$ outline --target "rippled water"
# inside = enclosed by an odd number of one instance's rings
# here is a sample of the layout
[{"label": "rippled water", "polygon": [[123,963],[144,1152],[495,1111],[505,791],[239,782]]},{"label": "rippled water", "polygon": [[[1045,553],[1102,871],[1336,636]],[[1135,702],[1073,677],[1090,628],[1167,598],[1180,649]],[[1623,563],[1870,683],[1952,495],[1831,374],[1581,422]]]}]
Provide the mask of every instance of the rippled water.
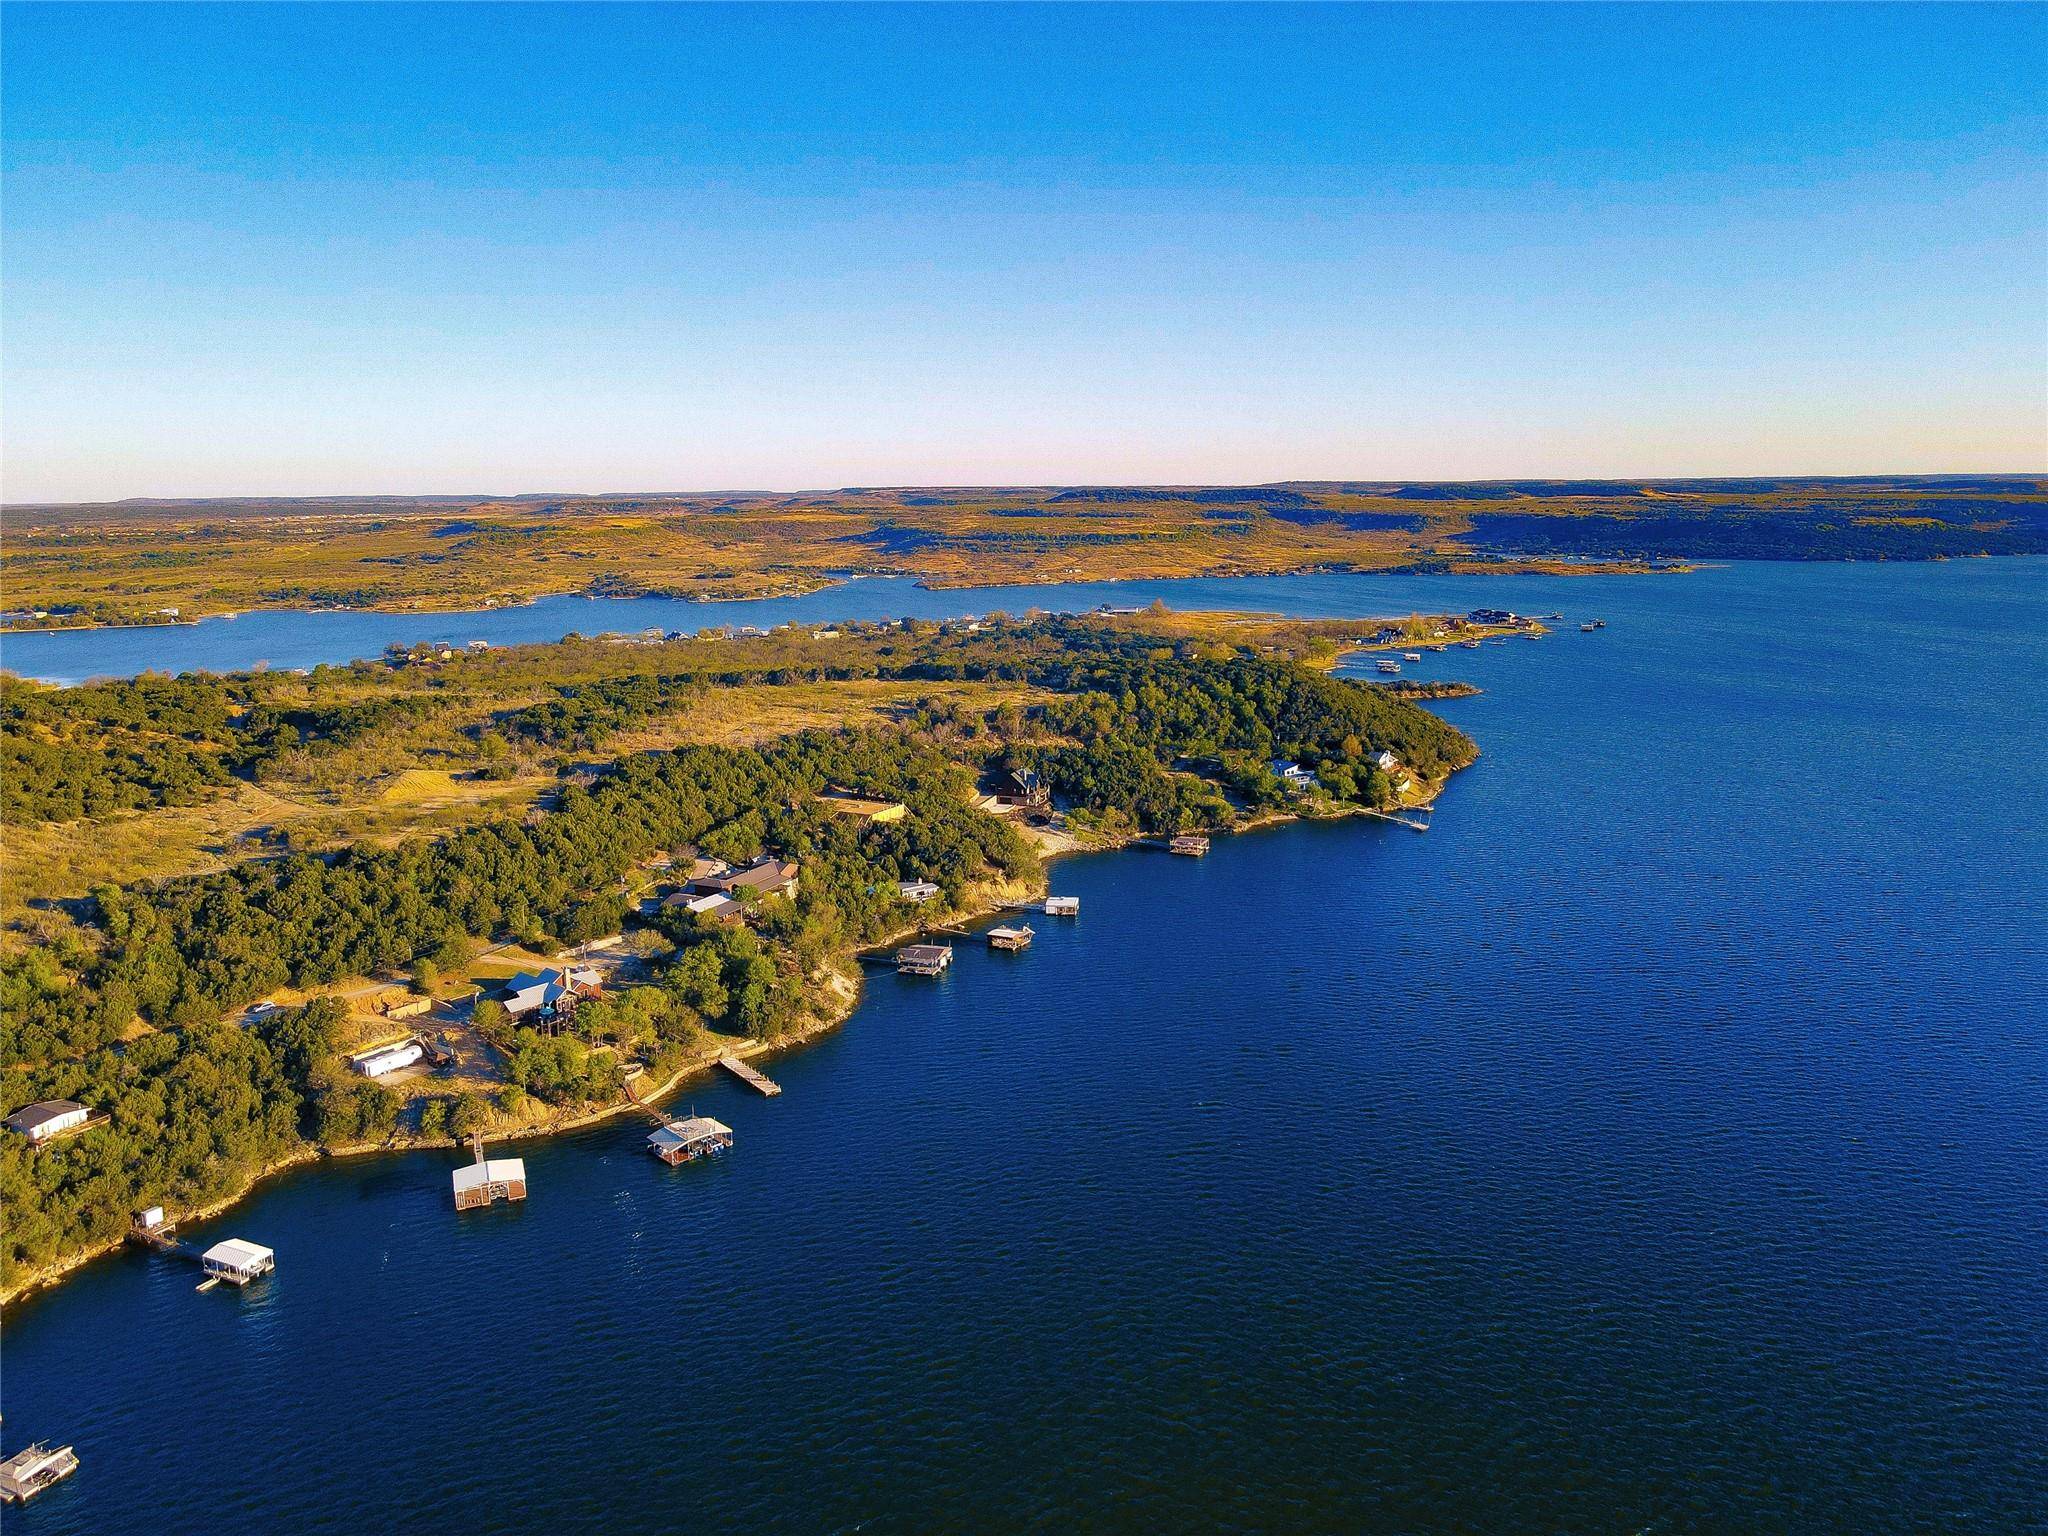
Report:
[{"label": "rippled water", "polygon": [[[525,1206],[457,1219],[448,1208],[449,1153],[337,1163],[280,1178],[208,1230],[274,1244],[280,1273],[244,1295],[193,1295],[190,1270],[129,1255],[105,1261],[8,1316],[6,1435],[76,1442],[84,1470],[8,1523],[9,1532],[422,1530],[1167,1531],[1718,1533],[2036,1531],[2048,1506],[2048,1023],[2043,1016],[2044,562],[1752,568],[1597,589],[1608,630],[1450,653],[1408,673],[1471,677],[1487,694],[1443,707],[1486,752],[1446,795],[1431,834],[1347,822],[1221,839],[1205,861],[1136,853],[1064,862],[1054,877],[1084,908],[1017,957],[968,948],[941,982],[879,977],[847,1030],[774,1064],[778,1101],[715,1081],[685,1096],[738,1131],[722,1165],[666,1170],[624,1123],[525,1148],[534,1193]],[[1383,613],[1386,589],[1365,578],[1315,578],[1298,606]],[[1502,600],[1580,615],[1593,588],[1542,583]]]}]

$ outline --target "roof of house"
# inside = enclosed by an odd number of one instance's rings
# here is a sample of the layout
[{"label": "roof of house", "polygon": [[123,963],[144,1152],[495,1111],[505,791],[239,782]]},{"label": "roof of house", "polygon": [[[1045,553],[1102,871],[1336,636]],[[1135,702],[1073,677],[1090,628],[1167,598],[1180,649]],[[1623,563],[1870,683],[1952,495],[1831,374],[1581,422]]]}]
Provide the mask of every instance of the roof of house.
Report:
[{"label": "roof of house", "polygon": [[488,1183],[525,1182],[524,1161],[518,1158],[498,1158],[470,1164],[455,1170],[453,1174],[453,1188],[458,1193],[479,1188]]},{"label": "roof of house", "polygon": [[41,1101],[22,1108],[6,1118],[4,1123],[8,1128],[21,1132],[29,1132],[42,1126],[86,1110],[86,1106],[72,1100]]},{"label": "roof of house", "polygon": [[930,944],[914,944],[905,947],[898,952],[899,959],[908,959],[914,962],[921,961],[935,961],[951,952],[949,946]]},{"label": "roof of house", "polygon": [[245,1269],[261,1261],[274,1260],[274,1251],[269,1248],[240,1239],[227,1239],[206,1250],[202,1258],[208,1262],[227,1265],[237,1269]]},{"label": "roof of house", "polygon": [[733,889],[745,888],[760,890],[783,884],[797,876],[799,867],[795,862],[768,856],[746,869],[718,877],[714,883]]}]

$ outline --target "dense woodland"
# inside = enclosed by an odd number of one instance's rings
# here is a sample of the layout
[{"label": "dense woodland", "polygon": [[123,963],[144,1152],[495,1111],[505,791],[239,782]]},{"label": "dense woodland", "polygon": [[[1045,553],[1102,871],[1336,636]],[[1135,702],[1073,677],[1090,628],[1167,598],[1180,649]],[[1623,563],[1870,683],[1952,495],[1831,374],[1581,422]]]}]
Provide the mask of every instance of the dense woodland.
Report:
[{"label": "dense woodland", "polygon": [[[164,764],[191,759],[222,775],[257,773],[279,753],[412,719],[464,691],[497,699],[555,677],[545,700],[471,720],[470,732],[528,737],[586,752],[633,722],[730,681],[875,676],[1002,677],[1031,685],[1037,702],[975,712],[936,708],[889,726],[803,733],[746,749],[699,746],[625,756],[587,785],[567,782],[550,809],[499,816],[444,836],[251,860],[217,873],[93,893],[90,924],[78,934],[0,962],[0,1113],[42,1098],[71,1097],[111,1112],[111,1123],[41,1149],[0,1137],[0,1197],[11,1213],[5,1260],[9,1281],[60,1254],[117,1237],[135,1207],[158,1201],[183,1209],[232,1193],[264,1166],[307,1146],[381,1139],[396,1127],[402,1104],[389,1089],[350,1077],[334,1053],[341,1005],[325,1000],[244,1027],[223,1018],[277,988],[313,989],[353,976],[458,963],[479,940],[512,938],[543,949],[615,931],[630,915],[626,887],[650,856],[688,846],[736,862],[769,850],[801,861],[798,899],[763,903],[748,926],[724,928],[668,912],[653,919],[672,948],[653,982],[582,1006],[568,1032],[541,1036],[480,1003],[476,1022],[505,1056],[501,1109],[528,1095],[563,1107],[615,1098],[628,1059],[662,1070],[711,1032],[770,1037],[804,1016],[822,966],[907,921],[895,882],[931,878],[960,906],[978,882],[1032,877],[1038,858],[1016,827],[975,807],[977,781],[1011,768],[1036,768],[1074,822],[1112,832],[1221,825],[1285,798],[1267,760],[1293,758],[1314,768],[1330,801],[1383,801],[1389,789],[1364,758],[1385,747],[1430,779],[1471,761],[1470,740],[1419,708],[1288,659],[1211,641],[1167,643],[1137,627],[1071,619],[999,625],[995,633],[922,626],[852,637],[827,661],[789,657],[735,670],[716,643],[651,648],[644,671],[621,679],[574,676],[606,659],[578,643],[500,654],[420,679],[405,668],[333,668],[328,679],[297,679],[287,708],[268,677],[153,679],[61,691],[9,689],[49,754],[161,750]],[[467,1094],[426,1104],[421,1132],[457,1135],[484,1122],[489,1106]],[[819,797],[834,787],[907,805],[907,817],[881,825],[832,814]],[[123,778],[109,765],[108,782],[148,788],[172,777]]]}]

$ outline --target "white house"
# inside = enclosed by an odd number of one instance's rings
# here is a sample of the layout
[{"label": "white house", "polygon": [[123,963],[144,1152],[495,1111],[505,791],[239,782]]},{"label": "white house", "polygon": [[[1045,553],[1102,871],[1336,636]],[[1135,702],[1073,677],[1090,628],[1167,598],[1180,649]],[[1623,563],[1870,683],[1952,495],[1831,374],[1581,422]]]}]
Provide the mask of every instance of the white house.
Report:
[{"label": "white house", "polygon": [[6,1128],[25,1136],[31,1143],[40,1143],[86,1124],[92,1112],[85,1106],[72,1100],[44,1101],[29,1105],[7,1117],[4,1123]]},{"label": "white house", "polygon": [[1276,759],[1270,763],[1271,770],[1289,790],[1299,791],[1314,787],[1318,781],[1313,772],[1292,761]]},{"label": "white house", "polygon": [[1382,749],[1370,758],[1372,765],[1390,774],[1400,767],[1400,760],[1395,754],[1388,750]]},{"label": "white house", "polygon": [[376,1078],[395,1072],[419,1062],[424,1056],[424,1049],[418,1041],[403,1041],[365,1053],[353,1059],[353,1065],[365,1078]]},{"label": "white house", "polygon": [[941,888],[935,883],[925,880],[899,881],[899,894],[902,900],[914,904],[920,904],[937,898],[941,893]]}]

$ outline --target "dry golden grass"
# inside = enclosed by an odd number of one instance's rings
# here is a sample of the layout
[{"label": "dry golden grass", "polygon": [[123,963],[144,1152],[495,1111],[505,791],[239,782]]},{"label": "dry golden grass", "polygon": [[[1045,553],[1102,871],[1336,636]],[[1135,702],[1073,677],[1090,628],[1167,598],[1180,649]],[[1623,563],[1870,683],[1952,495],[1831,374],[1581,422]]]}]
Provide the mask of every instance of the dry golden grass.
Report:
[{"label": "dry golden grass", "polygon": [[[1456,538],[1471,528],[1471,510],[1456,501],[1405,501],[1341,490],[1316,491],[1305,515],[1271,516],[1250,506],[1191,501],[1055,500],[1042,490],[1019,489],[933,499],[880,491],[740,499],[693,497],[505,503],[293,506],[256,501],[153,508],[19,509],[4,560],[11,603],[55,610],[79,604],[94,618],[140,618],[172,605],[186,616],[259,607],[331,605],[421,610],[467,608],[567,591],[654,592],[701,597],[761,596],[813,589],[848,571],[918,575],[934,587],[987,586],[1024,582],[1278,573],[1316,567],[1376,569],[1424,558],[1462,562],[1473,552]],[[1520,500],[1514,508],[1565,514],[1605,502]]]},{"label": "dry golden grass", "polygon": [[360,840],[387,842],[417,832],[450,830],[534,797],[554,780],[540,773],[509,781],[458,780],[435,770],[412,770],[395,797],[378,788],[315,800],[244,782],[199,805],[117,815],[98,822],[9,826],[0,849],[0,951],[17,948],[70,926],[55,903],[76,900],[101,883],[120,885],[210,871],[263,854],[262,834],[287,834],[295,847],[322,847]]},{"label": "dry golden grass", "polygon": [[972,709],[992,709],[1004,703],[1044,697],[1021,684],[867,681],[714,689],[671,717],[617,737],[606,749],[616,755],[688,745],[750,745],[807,729],[871,723],[896,717],[922,704],[943,704]]}]

